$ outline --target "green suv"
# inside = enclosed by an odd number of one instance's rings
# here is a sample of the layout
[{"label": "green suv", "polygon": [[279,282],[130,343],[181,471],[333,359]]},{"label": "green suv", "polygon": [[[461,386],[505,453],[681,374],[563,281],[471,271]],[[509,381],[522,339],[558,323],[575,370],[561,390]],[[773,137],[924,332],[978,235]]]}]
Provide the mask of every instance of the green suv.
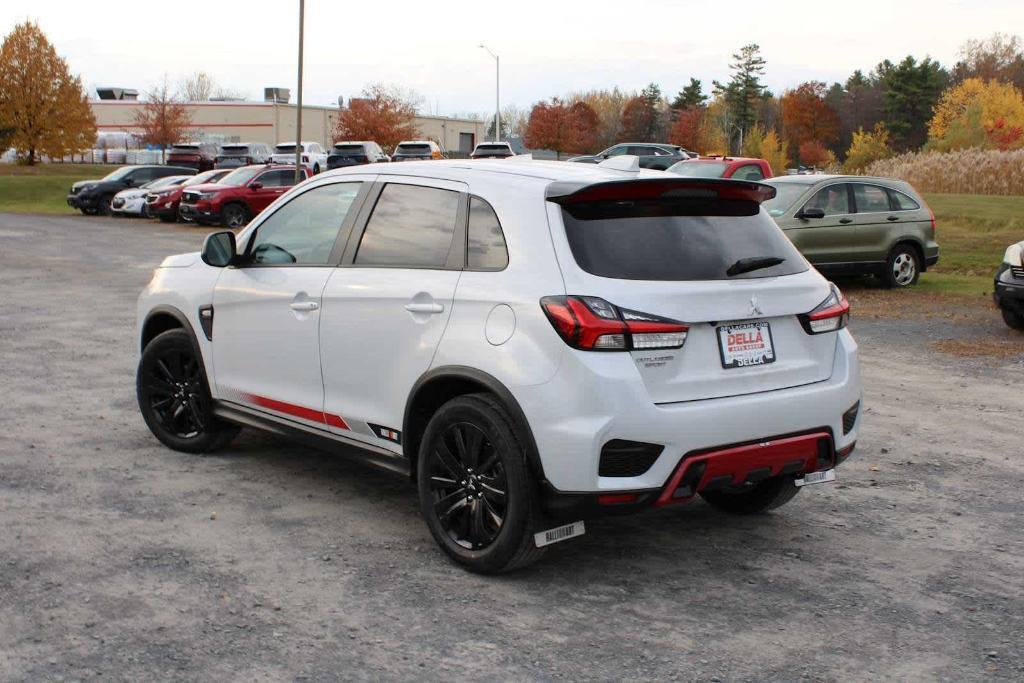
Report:
[{"label": "green suv", "polygon": [[935,217],[923,200],[908,183],[893,179],[858,176],[812,175],[778,176],[764,181],[777,189],[777,197],[761,204],[808,260],[819,270],[828,275],[877,275],[890,287],[906,287],[916,283],[920,273],[938,262],[939,247],[935,239]]}]

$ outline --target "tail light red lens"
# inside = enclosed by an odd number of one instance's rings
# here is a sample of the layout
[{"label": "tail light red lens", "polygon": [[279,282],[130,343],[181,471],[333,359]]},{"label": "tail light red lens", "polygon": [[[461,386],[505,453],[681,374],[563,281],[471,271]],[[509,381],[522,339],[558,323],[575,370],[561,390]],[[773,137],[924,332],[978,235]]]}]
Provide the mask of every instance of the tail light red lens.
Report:
[{"label": "tail light red lens", "polygon": [[546,315],[560,337],[571,347],[591,351],[620,351],[679,348],[684,345],[689,327],[680,322],[649,314],[619,308],[598,297],[572,295],[543,297],[540,303]]},{"label": "tail light red lens", "polygon": [[833,283],[829,296],[820,304],[810,312],[799,316],[800,322],[808,334],[819,334],[837,331],[847,326],[849,318],[850,304],[837,287]]}]

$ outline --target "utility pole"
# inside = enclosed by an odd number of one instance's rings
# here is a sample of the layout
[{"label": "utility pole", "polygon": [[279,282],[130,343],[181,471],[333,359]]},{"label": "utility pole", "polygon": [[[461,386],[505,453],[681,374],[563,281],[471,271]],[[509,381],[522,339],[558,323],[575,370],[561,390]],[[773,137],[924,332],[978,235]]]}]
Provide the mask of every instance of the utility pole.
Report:
[{"label": "utility pole", "polygon": [[303,102],[303,53],[304,31],[304,0],[299,0],[299,30],[298,53],[297,98],[297,108],[295,158],[295,171],[294,181],[297,185],[302,179],[301,165],[302,161],[302,124]]},{"label": "utility pole", "polygon": [[494,142],[500,141],[501,137],[500,118],[500,61],[499,56],[495,54],[488,48],[483,43],[478,46],[485,50],[494,58],[496,65],[496,99],[495,122],[495,127]]}]

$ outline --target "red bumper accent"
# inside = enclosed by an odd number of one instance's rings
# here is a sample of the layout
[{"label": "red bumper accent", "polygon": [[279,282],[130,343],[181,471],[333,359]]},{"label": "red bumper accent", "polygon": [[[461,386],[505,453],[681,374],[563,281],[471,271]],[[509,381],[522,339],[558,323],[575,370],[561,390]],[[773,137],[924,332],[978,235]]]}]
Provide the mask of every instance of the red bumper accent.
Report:
[{"label": "red bumper accent", "polygon": [[[713,485],[741,484],[749,479],[757,480],[781,474],[797,474],[815,471],[823,464],[830,464],[834,459],[834,448],[831,434],[825,431],[769,440],[712,451],[698,452],[683,457],[656,501],[654,506],[662,506],[678,502],[684,502],[697,493]],[[825,463],[820,463],[819,458],[823,450],[829,460]]]}]

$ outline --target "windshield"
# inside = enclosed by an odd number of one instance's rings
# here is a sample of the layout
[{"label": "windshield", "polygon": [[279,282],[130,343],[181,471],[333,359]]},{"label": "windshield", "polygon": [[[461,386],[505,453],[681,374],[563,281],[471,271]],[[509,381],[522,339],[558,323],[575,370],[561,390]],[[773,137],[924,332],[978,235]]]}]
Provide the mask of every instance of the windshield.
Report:
[{"label": "windshield", "polygon": [[142,186],[142,188],[153,189],[174,185],[181,184],[184,179],[182,176],[166,176],[152,181]]},{"label": "windshield", "polygon": [[[785,235],[755,202],[732,200],[678,200],[655,199],[626,201],[606,200],[563,206],[563,221],[571,250],[578,266],[588,273],[602,277],[629,280],[681,281],[759,278],[794,274],[807,270],[806,262]],[[770,258],[775,264],[747,272],[734,268],[740,261]]]},{"label": "windshield", "polygon": [[405,144],[403,145],[399,145],[396,149],[396,154],[430,154],[430,146],[426,144]]},{"label": "windshield", "polygon": [[802,183],[780,182],[778,183],[768,183],[775,187],[777,191],[775,198],[764,202],[762,205],[771,217],[778,217],[784,215],[797,200],[801,196],[805,193],[809,185]]},{"label": "windshield", "polygon": [[227,174],[222,170],[212,170],[190,177],[181,184],[184,186],[188,186],[200,184],[218,182],[220,178]]},{"label": "windshield", "polygon": [[683,161],[675,164],[668,169],[671,172],[688,177],[715,178],[721,178],[725,172],[728,165],[723,162],[697,161]]},{"label": "windshield", "polygon": [[113,171],[103,178],[103,180],[108,181],[120,180],[137,168],[133,166],[124,166]]},{"label": "windshield", "polygon": [[222,178],[218,184],[233,186],[241,186],[246,184],[266,167],[259,167],[244,167],[236,169]]},{"label": "windshield", "polygon": [[349,144],[347,145],[335,145],[333,149],[335,153],[342,154],[363,154],[364,150],[363,146],[358,144]]},{"label": "windshield", "polygon": [[[296,145],[292,144],[280,144],[275,147],[275,152],[279,154],[294,154],[296,150]],[[305,151],[304,149],[301,151]]]}]

